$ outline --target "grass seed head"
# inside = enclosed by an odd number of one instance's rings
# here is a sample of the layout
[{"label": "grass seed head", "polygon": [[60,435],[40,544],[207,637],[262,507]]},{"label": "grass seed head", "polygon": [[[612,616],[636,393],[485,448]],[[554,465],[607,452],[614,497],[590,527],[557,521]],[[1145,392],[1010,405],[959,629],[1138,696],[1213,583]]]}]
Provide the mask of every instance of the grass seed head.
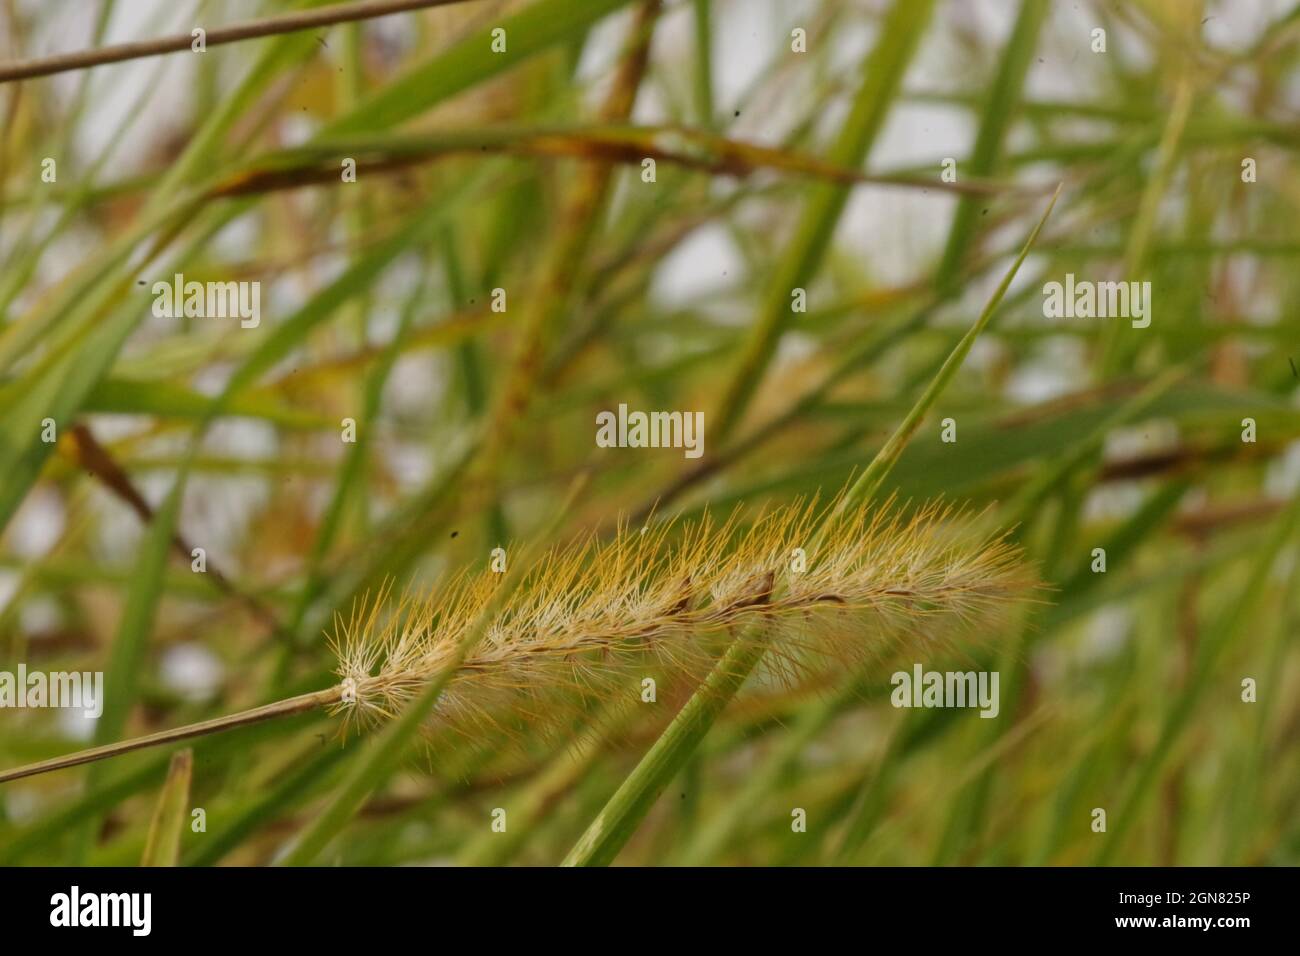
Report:
[{"label": "grass seed head", "polygon": [[[1005,536],[983,534],[969,515],[932,505],[908,514],[894,508],[823,509],[814,501],[778,507],[743,526],[739,511],[724,521],[666,522],[644,529],[621,525],[610,539],[586,538],[550,551],[531,567],[483,636],[453,675],[439,701],[433,720],[476,737],[515,718],[550,727],[566,726],[575,709],[600,700],[635,699],[644,675],[695,682],[708,670],[727,641],[757,634],[768,643],[767,674],[785,684],[813,683],[832,666],[858,667],[905,642],[922,647],[955,633],[986,634],[1032,590],[1033,578]],[[454,660],[458,646],[501,578],[486,571],[459,577],[423,596],[408,592],[394,600],[386,589],[356,608],[334,637],[339,677],[356,687],[351,702],[338,705],[352,723],[367,723],[392,716]],[[794,549],[809,549],[817,542],[801,564]]]}]

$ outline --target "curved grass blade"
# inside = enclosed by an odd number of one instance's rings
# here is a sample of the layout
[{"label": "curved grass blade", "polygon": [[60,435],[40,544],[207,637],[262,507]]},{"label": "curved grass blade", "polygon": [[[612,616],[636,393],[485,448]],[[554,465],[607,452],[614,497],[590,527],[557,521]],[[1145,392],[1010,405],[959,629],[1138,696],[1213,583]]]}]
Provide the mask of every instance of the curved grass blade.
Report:
[{"label": "curved grass blade", "polygon": [[[735,640],[707,678],[613,795],[563,861],[564,865],[607,865],[613,861],[665,787],[671,782],[761,659],[766,649],[762,640]],[[839,503],[839,511],[869,502],[926,414],[954,376],[977,338],[988,324],[1052,210],[1060,193],[1058,189],[973,327],[962,338],[904,420]]]}]

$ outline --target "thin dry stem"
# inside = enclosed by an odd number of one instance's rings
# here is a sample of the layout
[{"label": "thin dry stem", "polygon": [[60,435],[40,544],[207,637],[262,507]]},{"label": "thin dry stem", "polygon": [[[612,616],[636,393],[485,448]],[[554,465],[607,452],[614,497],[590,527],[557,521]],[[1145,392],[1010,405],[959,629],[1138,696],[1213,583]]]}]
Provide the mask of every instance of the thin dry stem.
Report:
[{"label": "thin dry stem", "polygon": [[[206,31],[205,46],[210,47],[251,39],[376,18],[393,14],[463,2],[468,0],[366,0],[362,2],[338,4],[316,10],[283,14]],[[0,83],[10,82],[191,49],[194,37],[189,32],[159,38],[0,64]]]},{"label": "thin dry stem", "polygon": [[207,735],[275,718],[299,713],[335,702],[341,694],[337,686],[327,689],[297,696],[238,713],[81,751],[7,771],[0,772],[0,783],[92,762],[137,750]]}]

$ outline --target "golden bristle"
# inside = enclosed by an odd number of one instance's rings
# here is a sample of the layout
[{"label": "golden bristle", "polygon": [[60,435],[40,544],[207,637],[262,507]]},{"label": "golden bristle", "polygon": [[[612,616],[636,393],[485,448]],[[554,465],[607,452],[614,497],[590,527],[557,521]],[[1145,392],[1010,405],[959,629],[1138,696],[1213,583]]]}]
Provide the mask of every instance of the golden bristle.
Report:
[{"label": "golden bristle", "polygon": [[[768,672],[793,684],[836,662],[854,664],[879,655],[900,639],[925,643],[956,628],[985,628],[1028,596],[1034,581],[1006,536],[980,534],[970,516],[932,505],[908,516],[888,508],[833,511],[809,501],[770,510],[742,531],[739,512],[720,524],[707,517],[692,523],[632,529],[622,525],[610,539],[586,538],[551,551],[534,564],[449,682],[435,711],[435,721],[465,731],[496,725],[511,712],[558,725],[569,717],[572,701],[635,696],[646,673],[698,680],[728,640],[751,631],[743,625],[763,622],[762,639],[769,642]],[[501,576],[488,571],[459,577],[427,596],[404,595],[394,602],[383,592],[355,611],[334,639],[340,678],[356,683],[355,702],[339,705],[351,721],[366,722],[394,715],[454,658],[457,646],[488,600]],[[794,548],[810,549],[818,541],[802,572],[791,570]]]}]

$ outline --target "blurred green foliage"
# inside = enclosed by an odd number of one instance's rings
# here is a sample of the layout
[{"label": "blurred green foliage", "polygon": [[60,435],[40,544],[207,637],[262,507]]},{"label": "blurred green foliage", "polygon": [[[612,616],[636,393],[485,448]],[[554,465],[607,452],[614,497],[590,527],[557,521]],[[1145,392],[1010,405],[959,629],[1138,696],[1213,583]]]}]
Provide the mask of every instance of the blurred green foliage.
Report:
[{"label": "blurred green foliage", "polygon": [[[996,668],[1002,676],[1001,717],[889,706],[888,668],[813,691],[747,686],[670,768],[674,778],[615,858],[627,864],[1294,864],[1300,860],[1297,621],[1300,343],[1296,100],[1300,6],[1206,0],[772,3],[755,0],[485,0],[0,87],[5,146],[0,157],[0,666],[107,672],[105,715],[86,733],[51,711],[0,710],[0,767],[235,711],[330,683],[333,618],[387,580],[425,587],[505,546],[511,552],[612,528],[620,517],[726,511],[844,488],[904,421],[980,312],[1060,182],[1058,205],[971,354],[937,395],[880,489],[904,506],[936,496],[985,508],[988,523],[1013,528],[1050,590],[1018,628],[926,659],[928,669]],[[560,862],[692,693],[684,686],[619,721],[594,712],[560,741],[506,715],[498,740],[433,735],[427,751],[402,731],[340,745],[328,716],[310,714],[195,741],[189,802],[206,810],[207,832],[191,832],[164,753],[145,752],[0,787],[0,863],[138,864],[157,813],[186,864],[269,863],[282,856],[348,864]],[[619,405],[705,412],[705,454],[595,447],[594,415]],[[200,281],[261,281],[263,322],[152,317],[150,286],[179,272]],[[1152,321],[1045,318],[1042,286],[1065,277],[1152,283]],[[152,34],[319,4],[167,4],[130,27]],[[59,5],[19,4],[1,11],[12,56],[31,56]],[[105,0],[82,32],[103,44],[129,4]],[[508,834],[491,832],[493,809],[507,810]],[[806,810],[807,832],[792,832],[791,809]],[[577,474],[590,483],[565,507]]]}]

